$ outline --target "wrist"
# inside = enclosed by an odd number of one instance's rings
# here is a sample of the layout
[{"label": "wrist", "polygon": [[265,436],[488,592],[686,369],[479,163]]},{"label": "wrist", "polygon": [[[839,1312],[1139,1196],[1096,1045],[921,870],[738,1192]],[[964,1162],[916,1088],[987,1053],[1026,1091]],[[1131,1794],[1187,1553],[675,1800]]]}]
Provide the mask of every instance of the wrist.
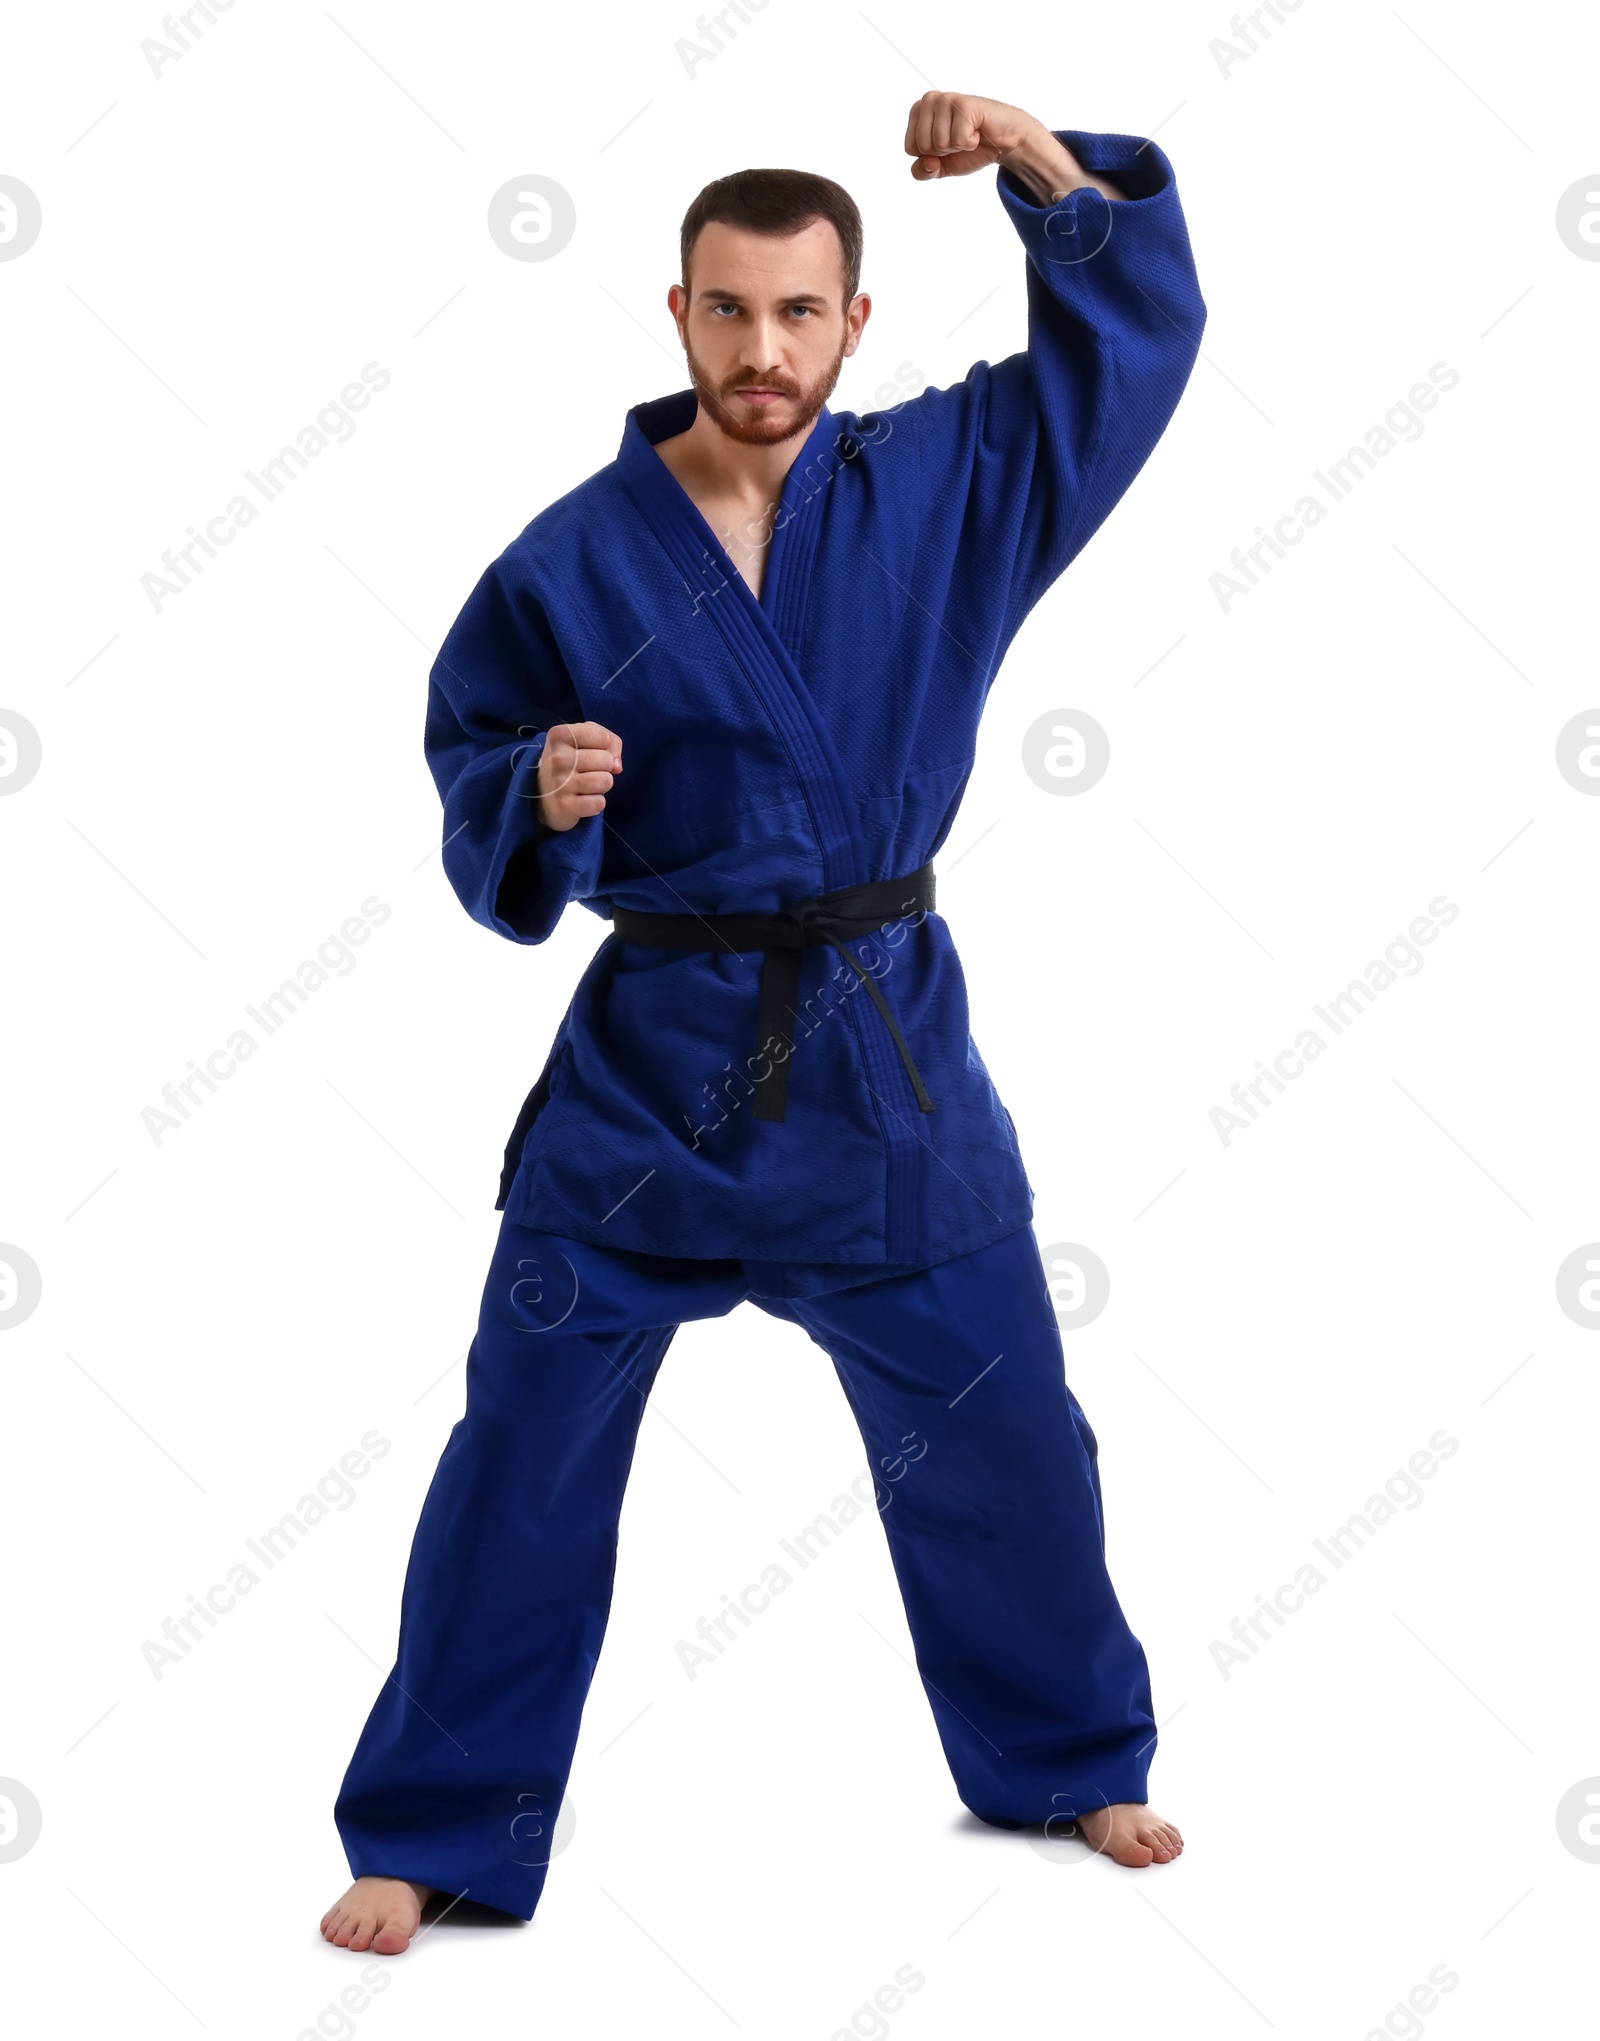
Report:
[{"label": "wrist", "polygon": [[1039,123],[1011,148],[1002,152],[998,160],[999,168],[1009,171],[1040,205],[1050,206],[1071,192],[1086,187],[1097,190],[1110,201],[1123,195],[1113,186],[1088,171],[1054,133]]},{"label": "wrist", "polygon": [[1040,204],[1052,204],[1058,196],[1085,183],[1087,179],[1082,167],[1059,139],[1041,123],[1036,123],[1011,147],[1003,151],[998,159],[999,168],[1010,173]]}]

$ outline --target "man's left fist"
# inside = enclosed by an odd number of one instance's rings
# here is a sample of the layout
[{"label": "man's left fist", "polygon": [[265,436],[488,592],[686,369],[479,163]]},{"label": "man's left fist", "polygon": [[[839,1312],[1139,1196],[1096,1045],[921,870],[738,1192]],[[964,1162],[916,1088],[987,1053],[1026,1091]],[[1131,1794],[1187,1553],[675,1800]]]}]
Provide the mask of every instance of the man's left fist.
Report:
[{"label": "man's left fist", "polygon": [[959,177],[999,163],[1044,205],[1086,185],[1112,201],[1125,196],[1116,186],[1088,172],[1041,121],[1015,106],[970,94],[929,91],[911,107],[904,149],[913,158],[912,175],[920,180]]},{"label": "man's left fist", "polygon": [[905,139],[905,151],[917,160],[912,164],[912,176],[922,179],[965,175],[990,166],[1031,135],[1048,134],[1042,123],[1020,109],[998,101],[969,94],[929,91],[911,107]]}]

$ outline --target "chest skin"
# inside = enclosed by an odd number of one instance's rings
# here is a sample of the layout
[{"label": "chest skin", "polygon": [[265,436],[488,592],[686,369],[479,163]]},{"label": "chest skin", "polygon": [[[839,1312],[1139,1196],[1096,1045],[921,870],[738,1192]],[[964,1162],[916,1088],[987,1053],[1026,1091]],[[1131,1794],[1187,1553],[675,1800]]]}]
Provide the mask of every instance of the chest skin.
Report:
[{"label": "chest skin", "polygon": [[693,435],[685,433],[657,443],[656,452],[722,546],[728,558],[759,602],[762,593],[776,503],[765,497],[744,498],[727,493],[717,494],[693,487],[683,455]]}]

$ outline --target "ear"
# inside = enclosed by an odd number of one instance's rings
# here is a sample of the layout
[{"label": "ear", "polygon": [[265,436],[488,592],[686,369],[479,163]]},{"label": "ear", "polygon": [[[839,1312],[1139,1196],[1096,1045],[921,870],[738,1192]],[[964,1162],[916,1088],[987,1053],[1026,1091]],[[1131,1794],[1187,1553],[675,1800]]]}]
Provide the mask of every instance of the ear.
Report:
[{"label": "ear", "polygon": [[853,298],[846,312],[848,332],[844,353],[846,357],[853,355],[860,343],[861,336],[871,312],[872,306],[870,295],[862,293]]}]

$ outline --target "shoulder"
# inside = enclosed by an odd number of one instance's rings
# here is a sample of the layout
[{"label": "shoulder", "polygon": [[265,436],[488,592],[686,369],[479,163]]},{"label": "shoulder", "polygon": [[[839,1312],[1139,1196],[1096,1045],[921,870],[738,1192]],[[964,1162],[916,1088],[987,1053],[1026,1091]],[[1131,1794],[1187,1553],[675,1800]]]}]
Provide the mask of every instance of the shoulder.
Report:
[{"label": "shoulder", "polygon": [[847,459],[862,448],[890,442],[899,426],[916,423],[925,393],[925,377],[920,367],[912,360],[904,360],[891,370],[885,366],[871,392],[871,407],[861,412],[839,409],[831,412],[836,431],[834,449]]},{"label": "shoulder", "polygon": [[537,513],[496,559],[491,568],[510,583],[540,582],[553,572],[564,572],[611,528],[629,501],[617,475],[617,464],[613,460]]}]

